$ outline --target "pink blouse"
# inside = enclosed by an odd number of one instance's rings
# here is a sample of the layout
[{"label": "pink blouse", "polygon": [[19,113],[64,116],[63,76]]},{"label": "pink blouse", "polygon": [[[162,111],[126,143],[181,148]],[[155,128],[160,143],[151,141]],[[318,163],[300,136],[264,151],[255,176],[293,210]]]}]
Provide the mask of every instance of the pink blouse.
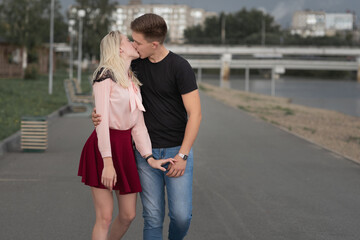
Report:
[{"label": "pink blouse", "polygon": [[110,142],[109,129],[126,130],[132,128],[131,134],[137,149],[143,157],[152,153],[152,148],[147,129],[144,122],[143,113],[145,110],[143,106],[139,87],[135,86],[133,83],[127,88],[122,87],[109,78],[108,78],[100,82],[96,82],[93,86],[93,90],[95,101],[96,112],[101,115],[102,120],[96,128],[96,134],[97,132],[99,150],[103,158],[112,156]]}]

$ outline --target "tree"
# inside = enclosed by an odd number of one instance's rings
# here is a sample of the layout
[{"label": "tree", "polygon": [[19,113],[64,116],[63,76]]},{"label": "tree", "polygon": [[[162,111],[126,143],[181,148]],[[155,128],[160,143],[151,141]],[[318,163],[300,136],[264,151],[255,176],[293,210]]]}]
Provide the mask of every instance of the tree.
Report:
[{"label": "tree", "polygon": [[222,18],[225,18],[225,31],[226,35],[225,44],[258,45],[262,44],[262,31],[264,26],[265,34],[265,45],[296,45],[300,46],[304,45],[323,46],[359,46],[360,44],[356,39],[352,31],[346,31],[340,32],[334,36],[310,37],[302,37],[298,35],[293,35],[287,30],[282,30],[272,16],[263,13],[262,11],[254,9],[250,10],[244,8],[237,12],[228,14],[222,13],[218,16],[207,18],[203,25],[192,26],[184,30],[184,36],[187,43],[198,44],[221,44],[221,36]]},{"label": "tree", "polygon": [[[108,33],[113,20],[112,19],[112,14],[114,10],[117,3],[111,0],[76,0],[75,9],[83,9],[87,12],[83,20],[84,25],[83,28],[83,50],[90,58],[93,57],[99,58],[99,46],[102,38]],[[77,16],[71,13],[67,16],[70,18],[77,19]]]},{"label": "tree", "polygon": [[225,18],[225,44],[261,44],[261,39],[262,25],[264,21],[267,36],[268,35],[272,37],[269,39],[273,42],[280,38],[280,26],[276,24],[273,17],[262,12],[262,11],[254,9],[248,11],[245,7],[238,12],[227,14],[222,13],[218,16],[211,17],[206,19],[203,25],[199,25],[187,28],[184,33],[185,38],[188,43],[207,44],[221,44],[221,30],[223,18]]},{"label": "tree", "polygon": [[[48,0],[3,0],[0,4],[0,31],[2,35],[8,42],[22,47],[28,54],[28,63],[36,62],[37,58],[35,49],[43,44],[49,42],[50,14],[50,4]],[[67,27],[59,10],[61,8],[59,0],[55,0],[55,41],[63,41],[66,39],[66,35]]]}]

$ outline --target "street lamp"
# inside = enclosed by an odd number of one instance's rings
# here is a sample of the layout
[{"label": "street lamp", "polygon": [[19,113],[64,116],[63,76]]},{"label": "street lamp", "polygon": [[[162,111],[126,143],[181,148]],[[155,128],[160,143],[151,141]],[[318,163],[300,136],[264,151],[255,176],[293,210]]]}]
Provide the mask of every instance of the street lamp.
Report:
[{"label": "street lamp", "polygon": [[83,22],[83,18],[85,15],[85,10],[81,9],[76,13],[78,13],[79,21],[79,31],[78,48],[78,70],[77,75],[78,83],[81,84],[81,74],[82,56],[82,34]]},{"label": "street lamp", "polygon": [[49,85],[48,92],[50,96],[52,94],[53,86],[53,51],[54,33],[54,0],[51,0],[51,6],[50,25],[50,40],[49,59]]},{"label": "street lamp", "polygon": [[70,44],[70,48],[69,65],[69,79],[72,80],[73,78],[73,39],[74,31],[73,26],[75,25],[75,21],[74,19],[70,19],[68,23],[69,25]]}]

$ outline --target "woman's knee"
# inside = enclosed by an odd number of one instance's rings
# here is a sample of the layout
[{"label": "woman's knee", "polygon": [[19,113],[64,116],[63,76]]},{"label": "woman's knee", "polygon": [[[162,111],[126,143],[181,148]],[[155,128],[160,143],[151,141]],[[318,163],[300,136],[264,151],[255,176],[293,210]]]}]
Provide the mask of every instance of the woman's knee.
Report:
[{"label": "woman's knee", "polygon": [[107,228],[105,229],[109,228],[110,225],[112,221],[112,213],[110,212],[106,213],[102,213],[97,216],[96,221],[100,224],[102,228]]},{"label": "woman's knee", "polygon": [[135,210],[134,212],[129,212],[123,213],[125,212],[119,213],[118,219],[119,217],[120,222],[122,222],[124,224],[131,224],[131,222],[135,219],[136,215],[136,214]]}]

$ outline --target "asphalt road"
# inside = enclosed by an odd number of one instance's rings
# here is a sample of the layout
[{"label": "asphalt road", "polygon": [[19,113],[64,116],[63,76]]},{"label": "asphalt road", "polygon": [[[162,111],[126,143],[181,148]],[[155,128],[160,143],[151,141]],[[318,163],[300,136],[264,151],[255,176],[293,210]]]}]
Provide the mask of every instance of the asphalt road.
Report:
[{"label": "asphalt road", "polygon": [[[360,240],[360,165],[329,152],[242,112],[224,105],[201,93],[203,120],[198,138],[195,144],[193,219],[187,239],[192,240],[254,239],[259,240],[298,240],[324,239]],[[49,149],[44,153],[9,153],[0,159],[0,240],[32,239],[71,240],[90,239],[95,216],[89,188],[83,185],[77,175],[77,170],[80,153],[83,145],[93,129],[90,119],[83,117],[62,117],[53,122],[49,128]],[[138,200],[137,216],[124,239],[131,240],[142,239],[142,229],[141,204]],[[168,218],[166,218],[164,229],[164,240],[167,234]]]}]

